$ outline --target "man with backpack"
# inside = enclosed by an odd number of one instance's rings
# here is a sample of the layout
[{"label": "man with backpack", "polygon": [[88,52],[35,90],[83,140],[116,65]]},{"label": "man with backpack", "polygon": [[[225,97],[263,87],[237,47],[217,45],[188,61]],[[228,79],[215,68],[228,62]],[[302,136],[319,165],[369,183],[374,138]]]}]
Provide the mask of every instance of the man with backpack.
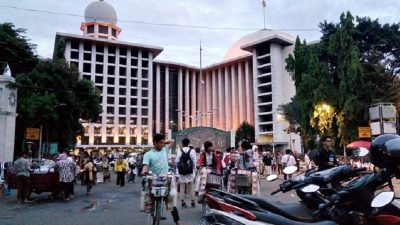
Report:
[{"label": "man with backpack", "polygon": [[195,207],[194,181],[195,177],[195,171],[194,162],[196,162],[196,153],[193,149],[189,148],[190,141],[187,137],[182,140],[182,148],[177,151],[176,163],[179,181],[180,189],[180,196],[182,208],[186,208],[187,206],[185,200],[185,192],[191,197],[191,207]]}]

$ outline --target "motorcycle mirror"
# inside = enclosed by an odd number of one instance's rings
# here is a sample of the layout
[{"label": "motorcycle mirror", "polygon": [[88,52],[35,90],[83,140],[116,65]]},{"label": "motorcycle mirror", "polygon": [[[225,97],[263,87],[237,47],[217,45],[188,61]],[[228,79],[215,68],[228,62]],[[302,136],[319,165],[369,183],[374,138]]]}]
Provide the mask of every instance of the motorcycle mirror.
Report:
[{"label": "motorcycle mirror", "polygon": [[305,193],[313,193],[319,190],[321,188],[317,185],[311,184],[309,185],[308,185],[302,188],[301,191]]},{"label": "motorcycle mirror", "polygon": [[382,192],[375,197],[371,203],[371,207],[378,208],[385,206],[390,203],[394,200],[394,196],[395,196],[394,192],[390,191],[388,192]]},{"label": "motorcycle mirror", "polygon": [[266,178],[268,182],[274,181],[274,180],[278,179],[278,176],[276,174],[272,174],[270,175],[266,177],[268,178]]},{"label": "motorcycle mirror", "polygon": [[366,148],[362,147],[358,147],[355,151],[354,155],[361,157],[363,157],[369,154],[369,150]]},{"label": "motorcycle mirror", "polygon": [[292,174],[297,171],[298,168],[295,166],[288,166],[283,169],[283,173],[288,174],[288,175]]}]

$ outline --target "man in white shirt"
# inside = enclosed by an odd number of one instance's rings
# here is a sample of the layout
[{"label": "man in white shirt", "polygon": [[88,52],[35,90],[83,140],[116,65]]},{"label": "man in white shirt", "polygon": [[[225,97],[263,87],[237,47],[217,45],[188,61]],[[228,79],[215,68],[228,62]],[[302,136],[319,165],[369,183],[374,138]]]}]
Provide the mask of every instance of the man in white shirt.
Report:
[{"label": "man in white shirt", "polygon": [[[292,151],[290,149],[286,149],[285,154],[286,155],[282,156],[282,161],[281,159],[282,167],[283,169],[288,166],[295,166],[297,164],[296,161],[295,157],[292,155]],[[284,174],[284,180],[287,180],[288,178],[287,174]],[[289,177],[290,179],[292,175],[290,173]]]},{"label": "man in white shirt", "polygon": [[[180,189],[180,196],[182,208],[186,208],[187,206],[185,200],[185,189],[187,194],[191,197],[191,207],[195,207],[195,197],[194,188],[195,170],[196,154],[195,150],[189,147],[190,140],[187,138],[182,139],[182,148],[177,151],[177,156],[175,160],[177,166],[177,170],[179,179]],[[181,160],[185,160],[186,167],[184,171],[180,171],[179,164]],[[188,168],[191,171],[187,171]]]}]

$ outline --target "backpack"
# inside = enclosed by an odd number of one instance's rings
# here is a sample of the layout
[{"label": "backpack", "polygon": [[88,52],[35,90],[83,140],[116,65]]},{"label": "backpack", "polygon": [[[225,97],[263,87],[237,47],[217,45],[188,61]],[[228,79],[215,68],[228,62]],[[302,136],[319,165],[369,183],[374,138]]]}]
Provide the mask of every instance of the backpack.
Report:
[{"label": "backpack", "polygon": [[179,173],[179,174],[184,175],[188,175],[193,173],[193,168],[194,166],[192,160],[190,156],[191,148],[186,154],[181,148],[180,150],[182,154],[179,162],[177,166]]}]

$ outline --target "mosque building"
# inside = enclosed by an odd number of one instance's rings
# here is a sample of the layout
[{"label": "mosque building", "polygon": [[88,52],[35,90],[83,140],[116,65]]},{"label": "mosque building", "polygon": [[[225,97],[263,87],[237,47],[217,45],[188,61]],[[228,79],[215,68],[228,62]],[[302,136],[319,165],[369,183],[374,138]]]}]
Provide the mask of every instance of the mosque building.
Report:
[{"label": "mosque building", "polygon": [[65,57],[68,62],[75,65],[81,73],[81,78],[91,80],[100,91],[102,112],[97,122],[82,121],[85,133],[78,141],[77,146],[86,148],[133,147],[152,146],[152,133],[168,133],[172,130],[180,130],[192,127],[212,127],[225,131],[234,132],[243,121],[255,126],[256,143],[260,145],[273,146],[300,150],[300,137],[295,134],[288,134],[285,130],[289,124],[283,119],[280,105],[288,103],[295,93],[294,83],[285,68],[285,60],[294,49],[294,38],[288,34],[278,31],[264,29],[250,34],[237,41],[227,52],[221,62],[201,68],[177,62],[157,60],[157,56],[164,51],[162,47],[126,42],[117,40],[122,29],[117,25],[117,12],[108,2],[96,1],[88,5],[85,11],[85,21],[80,25],[83,35],[56,33],[56,46],[62,39],[65,43]]}]

